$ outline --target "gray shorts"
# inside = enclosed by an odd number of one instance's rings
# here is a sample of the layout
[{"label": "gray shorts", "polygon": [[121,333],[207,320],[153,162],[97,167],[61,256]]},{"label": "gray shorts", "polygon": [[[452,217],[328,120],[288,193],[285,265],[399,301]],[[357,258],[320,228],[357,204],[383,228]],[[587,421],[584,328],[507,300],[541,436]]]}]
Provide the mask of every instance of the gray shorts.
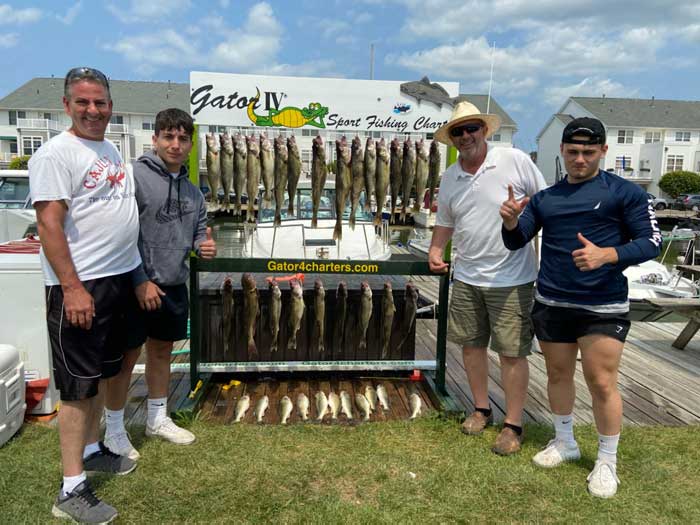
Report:
[{"label": "gray shorts", "polygon": [[489,341],[491,350],[507,357],[525,357],[531,353],[532,341],[534,332],[530,316],[533,301],[534,287],[532,282],[516,286],[495,288],[474,286],[455,280],[453,284],[448,317],[448,339],[464,347],[489,347]]}]

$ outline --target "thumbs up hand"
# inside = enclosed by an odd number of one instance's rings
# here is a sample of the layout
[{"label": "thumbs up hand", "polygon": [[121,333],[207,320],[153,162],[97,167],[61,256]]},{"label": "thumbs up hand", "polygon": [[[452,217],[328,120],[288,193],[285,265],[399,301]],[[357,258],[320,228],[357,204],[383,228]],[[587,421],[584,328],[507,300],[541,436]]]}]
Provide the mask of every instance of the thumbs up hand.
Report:
[{"label": "thumbs up hand", "polygon": [[589,271],[594,270],[608,263],[613,264],[618,263],[618,258],[617,251],[613,247],[605,248],[599,247],[585,237],[579,231],[577,238],[583,247],[572,252],[572,257],[577,268],[581,271]]},{"label": "thumbs up hand", "polygon": [[508,199],[502,203],[499,212],[502,218],[505,228],[510,231],[516,228],[518,223],[518,218],[530,199],[529,197],[525,197],[519,201],[515,199],[514,193],[512,185],[508,185]]},{"label": "thumbs up hand", "polygon": [[212,236],[212,231],[211,227],[206,227],[206,240],[201,243],[199,247],[199,253],[202,258],[212,258],[216,256],[217,251],[216,247],[216,243]]}]

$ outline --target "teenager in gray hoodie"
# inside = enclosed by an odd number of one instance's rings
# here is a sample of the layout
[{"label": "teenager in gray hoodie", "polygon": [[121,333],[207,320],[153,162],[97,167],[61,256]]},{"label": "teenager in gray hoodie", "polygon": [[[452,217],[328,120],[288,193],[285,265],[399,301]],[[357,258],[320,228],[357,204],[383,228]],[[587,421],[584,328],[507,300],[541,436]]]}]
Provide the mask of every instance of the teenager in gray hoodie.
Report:
[{"label": "teenager in gray hoodie", "polygon": [[196,438],[191,432],[178,426],[168,417],[167,408],[171,353],[174,341],[186,339],[189,305],[186,284],[189,274],[186,262],[192,249],[204,259],[216,256],[216,245],[206,224],[207,218],[205,202],[201,191],[189,181],[185,163],[191,150],[194,130],[193,119],[182,110],[173,108],[161,111],[156,115],[153,149],[141,156],[133,166],[140,221],[140,231],[138,245],[143,263],[133,272],[136,300],[129,319],[129,343],[120,374],[109,381],[105,405],[106,422],[105,445],[114,452],[136,459],[140,456],[132,445],[124,426],[124,410],[131,374],[144,342],[146,347],[146,380],[148,388],[148,402],[146,435],[161,438],[177,444],[191,444]]}]

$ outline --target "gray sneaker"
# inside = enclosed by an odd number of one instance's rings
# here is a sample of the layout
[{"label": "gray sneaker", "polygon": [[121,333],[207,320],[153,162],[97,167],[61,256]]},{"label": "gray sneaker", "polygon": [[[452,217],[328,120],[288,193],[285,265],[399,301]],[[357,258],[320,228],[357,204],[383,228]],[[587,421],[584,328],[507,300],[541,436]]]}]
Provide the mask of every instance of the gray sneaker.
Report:
[{"label": "gray sneaker", "polygon": [[70,494],[63,496],[63,492],[61,489],[52,509],[52,513],[54,517],[70,519],[78,523],[99,524],[104,524],[109,523],[117,517],[118,513],[114,508],[96,497],[87,480],[79,484]]},{"label": "gray sneaker", "polygon": [[83,460],[84,468],[85,472],[100,472],[109,473],[117,475],[125,475],[136,469],[137,463],[127,457],[116,454],[111,451],[105,446],[103,442],[99,442],[100,451],[93,453]]}]

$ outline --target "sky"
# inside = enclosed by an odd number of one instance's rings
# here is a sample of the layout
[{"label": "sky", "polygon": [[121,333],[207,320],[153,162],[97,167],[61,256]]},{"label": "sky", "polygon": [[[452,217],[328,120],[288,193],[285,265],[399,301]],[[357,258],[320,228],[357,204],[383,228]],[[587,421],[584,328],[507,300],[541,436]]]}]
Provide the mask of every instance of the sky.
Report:
[{"label": "sky", "polygon": [[370,74],[370,44],[375,45],[374,78],[380,80],[416,81],[426,75],[433,81],[457,81],[462,93],[487,94],[493,56],[492,95],[519,125],[513,143],[525,151],[536,150],[536,136],[570,96],[592,96],[700,100],[700,2],[696,0],[591,0],[584,2],[553,0],[417,0],[294,1],[176,0],[36,0],[0,2],[0,98],[34,77],[63,76],[70,67],[87,65],[100,69],[113,79],[187,82],[192,71],[368,79]]}]

